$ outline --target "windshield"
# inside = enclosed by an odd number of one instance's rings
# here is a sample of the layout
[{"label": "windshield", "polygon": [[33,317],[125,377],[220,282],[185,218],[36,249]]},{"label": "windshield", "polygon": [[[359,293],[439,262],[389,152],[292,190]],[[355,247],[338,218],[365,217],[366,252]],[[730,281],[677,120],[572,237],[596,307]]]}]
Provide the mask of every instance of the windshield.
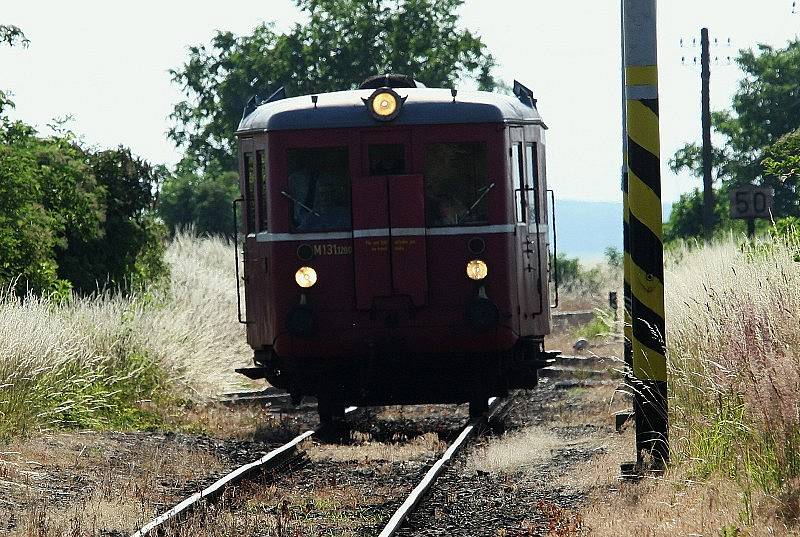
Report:
[{"label": "windshield", "polygon": [[290,205],[291,231],[323,231],[351,228],[351,210],[349,156],[347,146],[333,148],[297,148],[288,150],[288,192],[283,193]]},{"label": "windshield", "polygon": [[439,143],[427,145],[425,155],[425,172],[426,222],[429,227],[482,224],[488,222],[488,201],[492,187],[487,177],[486,150],[486,143]]}]

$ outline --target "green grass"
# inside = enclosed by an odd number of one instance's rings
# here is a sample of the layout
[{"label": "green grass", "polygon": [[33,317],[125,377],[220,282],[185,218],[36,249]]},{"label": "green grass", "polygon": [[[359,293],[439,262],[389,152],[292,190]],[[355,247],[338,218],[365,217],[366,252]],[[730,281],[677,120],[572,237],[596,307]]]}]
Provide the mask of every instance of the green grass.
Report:
[{"label": "green grass", "polygon": [[576,330],[575,337],[582,337],[590,340],[597,339],[610,335],[614,329],[613,312],[606,310],[597,309],[593,318],[590,322]]}]

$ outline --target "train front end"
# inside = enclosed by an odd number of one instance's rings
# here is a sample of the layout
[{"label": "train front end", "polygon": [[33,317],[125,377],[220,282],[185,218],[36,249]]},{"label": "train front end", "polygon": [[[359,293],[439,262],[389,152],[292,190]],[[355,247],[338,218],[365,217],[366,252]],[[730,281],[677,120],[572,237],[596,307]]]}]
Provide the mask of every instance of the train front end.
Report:
[{"label": "train front end", "polygon": [[244,302],[241,314],[255,358],[255,366],[240,371],[290,391],[296,401],[305,394],[318,397],[323,418],[335,416],[348,404],[368,405],[471,402],[472,412],[480,412],[488,396],[536,384],[536,369],[547,359],[542,340],[549,331],[548,227],[544,165],[544,127],[532,101],[487,93],[407,87],[378,87],[265,102],[244,117],[239,132],[243,222],[245,237],[242,245]]}]

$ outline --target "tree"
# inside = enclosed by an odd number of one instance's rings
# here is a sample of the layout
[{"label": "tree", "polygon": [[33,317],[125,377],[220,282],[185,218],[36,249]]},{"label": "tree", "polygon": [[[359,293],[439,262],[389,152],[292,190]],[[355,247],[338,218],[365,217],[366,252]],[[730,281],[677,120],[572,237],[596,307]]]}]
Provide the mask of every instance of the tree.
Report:
[{"label": "tree", "polygon": [[[14,104],[0,91],[0,286],[13,286],[17,292],[66,293],[72,287],[81,292],[91,292],[106,284],[122,287],[137,285],[164,275],[167,269],[163,259],[163,226],[157,223],[152,213],[153,193],[165,172],[162,167],[154,168],[124,148],[97,152],[83,148],[62,122],[56,121],[53,136],[42,137],[30,126],[20,121],[12,121],[4,114]],[[0,44],[27,46],[28,41],[18,27],[0,25]]]},{"label": "tree", "polygon": [[617,248],[612,246],[607,246],[604,251],[604,256],[606,259],[606,261],[611,268],[618,269],[622,268],[624,259],[623,253]]},{"label": "tree", "polygon": [[169,132],[169,137],[203,168],[216,160],[226,170],[236,169],[233,134],[240,120],[244,104],[254,93],[266,97],[282,85],[290,95],[352,89],[369,76],[386,72],[408,74],[429,86],[453,86],[461,78],[473,76],[482,89],[493,89],[496,84],[491,72],[496,63],[480,38],[471,32],[458,27],[457,10],[464,0],[294,0],[309,17],[307,24],[298,24],[287,34],[277,35],[272,24],[259,24],[250,35],[238,37],[231,32],[217,32],[209,45],[190,46],[188,62],[171,72],[174,82],[182,86],[187,99],[177,104],[172,114],[175,125]]},{"label": "tree", "polygon": [[[784,156],[770,162],[785,161],[786,151],[791,148],[793,141],[784,141],[782,146],[775,146],[783,136],[800,127],[800,40],[793,40],[780,50],[760,44],[756,50],[742,50],[736,61],[745,73],[733,98],[732,110],[715,112],[712,116],[712,123],[716,131],[723,135],[725,141],[723,147],[715,147],[713,159],[718,192],[715,210],[715,223],[717,228],[734,225],[728,217],[727,193],[736,186],[748,184],[771,186],[775,189],[775,216],[796,214],[796,183],[777,180],[779,176],[766,170],[770,147]],[[701,219],[702,202],[693,193],[684,195],[674,208],[664,237],[669,239],[698,235],[696,219]],[[674,155],[669,164],[674,172],[689,169],[696,177],[701,177],[701,151],[697,144],[687,144]]]},{"label": "tree", "polygon": [[230,235],[233,229],[233,224],[231,204],[239,195],[238,173],[230,171],[223,171],[218,163],[214,162],[201,172],[190,169],[192,166],[179,166],[175,174],[166,178],[161,191],[158,208],[159,214],[172,233],[183,227],[194,226],[195,232],[202,234]]},{"label": "tree", "polygon": [[93,152],[80,147],[71,132],[64,131],[42,138],[31,126],[0,116],[0,286],[12,285],[20,294],[30,290],[40,293],[64,293],[71,287],[82,292],[91,292],[106,284],[123,287],[157,278],[165,273],[163,258],[163,227],[157,224],[150,208],[159,172],[123,148],[110,151]]},{"label": "tree", "polygon": [[[663,236],[665,242],[688,238],[702,238],[704,234],[702,214],[703,206],[703,192],[696,187],[690,192],[681,194],[679,200],[672,205],[669,221],[664,225]],[[727,188],[724,188],[716,193],[713,214],[716,229],[736,227],[729,216]]]},{"label": "tree", "polygon": [[763,186],[771,187],[774,191],[773,214],[783,217],[800,217],[800,128],[784,135],[773,144],[765,148],[762,163],[764,169]]},{"label": "tree", "polygon": [[95,193],[104,213],[99,222],[100,233],[87,234],[70,225],[66,232],[66,247],[57,250],[58,275],[69,281],[81,292],[92,292],[105,285],[126,289],[156,280],[165,274],[167,269],[163,260],[165,229],[156,222],[153,211],[154,193],[165,170],[161,167],[154,167],[145,161],[133,156],[130,150],[121,146],[116,149],[86,154],[89,171],[100,187]]},{"label": "tree", "polygon": [[[12,25],[0,25],[0,45],[6,45],[11,46],[20,45],[24,47],[28,47],[30,42],[20,28]],[[15,106],[14,104],[1,89],[0,92],[0,119],[2,119],[4,111]]]},{"label": "tree", "polygon": [[20,45],[24,47],[29,46],[30,42],[19,27],[12,25],[0,25],[0,44],[6,44],[10,46]]},{"label": "tree", "polygon": [[58,274],[55,253],[58,248],[66,248],[66,231],[89,237],[99,236],[102,211],[97,198],[102,191],[87,165],[85,152],[75,144],[70,134],[40,139],[33,128],[20,122],[1,117],[0,122],[0,220],[0,282],[16,281],[16,288],[23,293],[28,288],[38,291],[63,291],[71,285]]}]

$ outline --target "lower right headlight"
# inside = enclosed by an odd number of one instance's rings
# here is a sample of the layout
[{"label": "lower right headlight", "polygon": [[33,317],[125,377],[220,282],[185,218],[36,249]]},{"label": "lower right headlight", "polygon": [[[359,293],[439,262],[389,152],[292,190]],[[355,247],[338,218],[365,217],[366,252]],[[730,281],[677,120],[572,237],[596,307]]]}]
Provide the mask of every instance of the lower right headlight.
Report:
[{"label": "lower right headlight", "polygon": [[470,325],[478,331],[487,331],[495,329],[499,324],[500,317],[499,310],[495,303],[489,299],[484,297],[476,297],[470,301],[467,307],[467,319]]},{"label": "lower right headlight", "polygon": [[468,262],[466,268],[466,273],[469,278],[476,281],[484,279],[488,274],[488,266],[484,261],[479,259],[475,259]]}]

